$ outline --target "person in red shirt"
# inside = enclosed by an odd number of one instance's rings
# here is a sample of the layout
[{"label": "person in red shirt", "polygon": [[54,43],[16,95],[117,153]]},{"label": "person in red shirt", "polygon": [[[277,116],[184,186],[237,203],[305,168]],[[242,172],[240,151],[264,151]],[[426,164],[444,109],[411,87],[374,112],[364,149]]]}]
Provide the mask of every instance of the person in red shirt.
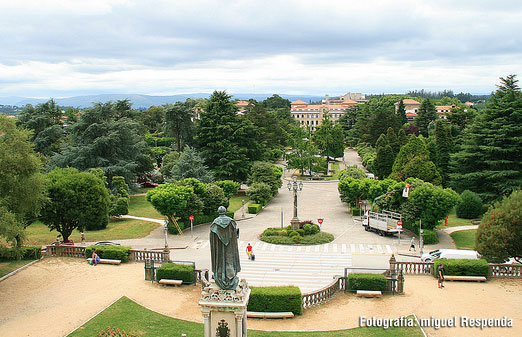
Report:
[{"label": "person in red shirt", "polygon": [[251,259],[251,257],[253,253],[251,243],[248,243],[247,248],[246,246],[246,251],[248,259]]}]

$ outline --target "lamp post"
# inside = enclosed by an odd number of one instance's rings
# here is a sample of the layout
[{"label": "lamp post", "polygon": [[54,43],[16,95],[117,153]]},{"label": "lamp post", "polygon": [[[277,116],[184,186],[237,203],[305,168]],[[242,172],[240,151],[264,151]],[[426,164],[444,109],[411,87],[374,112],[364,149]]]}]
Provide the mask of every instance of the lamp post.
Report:
[{"label": "lamp post", "polygon": [[303,183],[301,182],[297,183],[297,177],[293,175],[293,182],[288,182],[288,183],[287,187],[289,191],[293,191],[294,193],[294,215],[290,222],[293,230],[295,230],[299,228],[300,221],[299,220],[297,216],[297,193],[298,191],[302,191],[303,187]]},{"label": "lamp post", "polygon": [[164,251],[165,253],[169,253],[168,240],[168,220],[165,220],[164,223],[164,227],[165,241],[164,246],[165,244]]}]

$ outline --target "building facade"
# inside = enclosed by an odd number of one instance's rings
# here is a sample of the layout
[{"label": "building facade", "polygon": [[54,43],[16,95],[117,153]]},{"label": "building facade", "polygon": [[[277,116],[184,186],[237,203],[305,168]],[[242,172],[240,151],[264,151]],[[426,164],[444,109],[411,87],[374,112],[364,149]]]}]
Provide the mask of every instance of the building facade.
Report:
[{"label": "building facade", "polygon": [[354,107],[358,104],[356,101],[348,100],[343,101],[341,104],[309,104],[301,100],[291,102],[291,113],[295,120],[297,120],[302,127],[308,126],[314,131],[322,122],[325,113],[329,113],[330,120],[336,123],[348,108]]}]

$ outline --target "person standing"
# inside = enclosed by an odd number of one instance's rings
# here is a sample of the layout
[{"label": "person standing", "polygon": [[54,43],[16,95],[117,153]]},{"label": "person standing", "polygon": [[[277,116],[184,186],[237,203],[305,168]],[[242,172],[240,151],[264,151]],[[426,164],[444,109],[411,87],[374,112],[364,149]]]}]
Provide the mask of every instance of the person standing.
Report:
[{"label": "person standing", "polygon": [[416,251],[415,244],[415,237],[412,237],[410,244],[410,246],[409,251],[411,251],[412,247],[414,251]]},{"label": "person standing", "polygon": [[444,266],[442,263],[437,269],[438,283],[438,287],[440,288],[444,288],[444,286],[443,284],[445,271]]},{"label": "person standing", "polygon": [[252,248],[251,243],[248,243],[247,248],[246,246],[246,251],[248,259],[251,259],[253,252],[253,246]]},{"label": "person standing", "polygon": [[81,243],[84,244],[85,244],[85,234],[83,230],[81,233]]}]

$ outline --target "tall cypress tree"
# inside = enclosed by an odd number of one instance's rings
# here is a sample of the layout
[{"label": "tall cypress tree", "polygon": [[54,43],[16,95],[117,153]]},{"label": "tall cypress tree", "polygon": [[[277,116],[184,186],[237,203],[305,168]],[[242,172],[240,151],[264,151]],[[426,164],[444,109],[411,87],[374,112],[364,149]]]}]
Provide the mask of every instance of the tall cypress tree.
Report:
[{"label": "tall cypress tree", "polygon": [[415,120],[415,123],[419,128],[420,133],[425,137],[428,137],[428,127],[431,122],[437,119],[436,109],[434,105],[429,98],[426,98],[421,104],[419,108],[417,116]]},{"label": "tall cypress tree", "polygon": [[450,156],[454,150],[454,142],[453,137],[451,131],[451,125],[444,120],[440,119],[435,122],[435,142],[436,146],[437,156],[435,163],[442,178],[442,184],[446,187],[448,183],[449,175],[449,164]]},{"label": "tall cypress tree", "polygon": [[402,125],[403,125],[408,122],[406,115],[405,106],[403,100],[401,99],[399,103],[397,111],[397,115]]},{"label": "tall cypress tree", "polygon": [[469,189],[479,194],[483,200],[488,201],[499,199],[504,195],[508,195],[514,190],[519,189],[522,185],[522,95],[515,75],[510,75],[505,78],[500,78],[501,82],[496,92],[489,100],[486,106],[485,112],[475,118],[469,129],[464,132],[463,139],[459,152],[455,153],[451,158],[450,164],[453,172],[450,176],[451,180],[451,185],[459,191]]},{"label": "tall cypress tree", "polygon": [[374,165],[377,176],[381,179],[386,179],[391,172],[393,164],[395,159],[395,155],[393,150],[388,140],[388,137],[383,134],[381,135],[376,143],[376,157],[374,161]]}]

